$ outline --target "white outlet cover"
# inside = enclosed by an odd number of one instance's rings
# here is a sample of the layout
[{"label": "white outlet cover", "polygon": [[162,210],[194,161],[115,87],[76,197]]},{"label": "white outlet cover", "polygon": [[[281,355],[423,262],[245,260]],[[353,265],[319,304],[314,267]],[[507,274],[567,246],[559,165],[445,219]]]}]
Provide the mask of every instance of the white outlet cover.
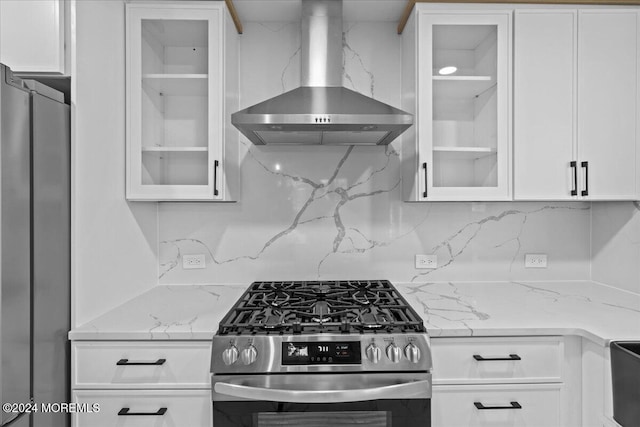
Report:
[{"label": "white outlet cover", "polygon": [[183,269],[203,269],[206,267],[205,256],[204,254],[192,254],[188,255],[182,255],[182,263]]},{"label": "white outlet cover", "polygon": [[547,254],[525,254],[525,268],[547,268]]},{"label": "white outlet cover", "polygon": [[473,202],[471,206],[471,211],[474,212],[486,212],[487,205],[484,203]]},{"label": "white outlet cover", "polygon": [[437,268],[437,255],[430,255],[417,254],[415,257],[415,269],[433,269]]}]

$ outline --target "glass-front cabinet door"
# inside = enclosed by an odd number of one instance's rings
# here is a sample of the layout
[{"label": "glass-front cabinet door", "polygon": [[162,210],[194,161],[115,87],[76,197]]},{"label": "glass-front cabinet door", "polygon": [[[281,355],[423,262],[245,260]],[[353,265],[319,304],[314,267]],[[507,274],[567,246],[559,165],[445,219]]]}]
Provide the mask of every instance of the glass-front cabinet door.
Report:
[{"label": "glass-front cabinet door", "polygon": [[432,13],[419,14],[418,67],[418,148],[420,200],[505,200],[511,198],[510,179],[510,88],[511,80],[510,39],[510,13]]},{"label": "glass-front cabinet door", "polygon": [[221,54],[221,8],[196,9],[141,5],[127,5],[127,198],[131,200],[196,200],[221,198],[222,122]]}]

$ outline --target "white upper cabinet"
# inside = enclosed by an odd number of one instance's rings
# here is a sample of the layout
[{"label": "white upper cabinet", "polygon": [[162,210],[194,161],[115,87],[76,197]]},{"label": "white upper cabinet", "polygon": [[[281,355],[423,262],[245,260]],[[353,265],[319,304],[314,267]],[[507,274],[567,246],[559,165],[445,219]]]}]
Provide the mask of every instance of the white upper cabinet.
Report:
[{"label": "white upper cabinet", "polygon": [[0,62],[10,67],[14,72],[23,73],[36,73],[65,74],[65,0],[0,0]]},{"label": "white upper cabinet", "polygon": [[514,193],[516,200],[630,200],[638,198],[638,154],[636,128],[638,121],[638,15],[637,11],[592,9],[583,11],[571,10],[517,10],[515,20]]},{"label": "white upper cabinet", "polygon": [[576,39],[577,11],[551,11],[537,10],[529,12],[516,12],[515,18],[514,89],[515,97],[514,132],[514,173],[515,181],[514,190],[516,198],[549,199],[571,199],[570,191],[575,188],[573,172],[578,170],[569,166],[574,159],[574,147],[576,136],[575,122],[576,116],[575,95]]},{"label": "white upper cabinet", "polygon": [[415,126],[403,136],[403,192],[406,201],[507,200],[511,198],[510,185],[510,157],[511,11],[440,11],[424,9],[417,4],[415,13],[404,32],[403,49],[403,108],[415,115]]},{"label": "white upper cabinet", "polygon": [[638,139],[636,133],[639,118],[638,101],[638,12],[596,11],[580,11],[578,33],[578,159],[582,172],[580,194],[594,200],[607,199],[623,200],[637,198],[637,163]]},{"label": "white upper cabinet", "polygon": [[127,4],[127,199],[132,200],[207,200],[228,201],[233,199],[237,184],[238,144],[237,131],[230,126],[230,114],[238,108],[237,34],[223,3],[204,5],[150,4]]}]

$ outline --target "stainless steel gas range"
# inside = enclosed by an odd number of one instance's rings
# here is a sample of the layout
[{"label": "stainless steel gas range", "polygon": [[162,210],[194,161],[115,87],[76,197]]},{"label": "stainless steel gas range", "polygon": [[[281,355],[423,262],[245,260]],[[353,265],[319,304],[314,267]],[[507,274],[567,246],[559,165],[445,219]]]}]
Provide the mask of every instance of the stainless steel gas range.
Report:
[{"label": "stainless steel gas range", "polygon": [[421,319],[388,280],[369,280],[365,281],[328,281],[254,282],[222,320],[213,341],[211,369],[212,377],[213,422],[215,427],[320,426],[430,426],[431,372],[432,363],[428,336]]}]

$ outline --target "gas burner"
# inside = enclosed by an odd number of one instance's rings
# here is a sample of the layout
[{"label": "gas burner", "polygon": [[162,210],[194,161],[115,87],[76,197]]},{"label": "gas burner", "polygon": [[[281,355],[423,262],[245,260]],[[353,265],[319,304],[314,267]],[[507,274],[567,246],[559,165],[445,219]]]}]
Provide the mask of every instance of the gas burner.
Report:
[{"label": "gas burner", "polygon": [[374,292],[367,290],[359,290],[351,294],[351,299],[355,302],[364,306],[366,306],[377,303],[379,300],[379,296]]},{"label": "gas burner", "polygon": [[262,299],[264,304],[274,307],[280,307],[287,304],[290,299],[290,294],[282,291],[276,291],[269,293],[264,293]]},{"label": "gas burner", "polygon": [[313,287],[313,293],[317,295],[324,295],[329,294],[332,290],[330,286],[326,284],[320,284],[318,285]]},{"label": "gas burner", "polygon": [[283,324],[283,318],[282,314],[277,311],[274,311],[271,307],[267,307],[260,312],[256,312],[256,319],[261,328],[265,330],[278,330],[283,329],[286,325]]},{"label": "gas burner", "polygon": [[372,281],[272,282],[254,282],[227,315],[220,324],[219,335],[232,334],[237,335],[250,334],[291,334],[336,333],[342,334],[357,333],[413,333],[425,331],[422,321],[388,281],[376,280]]}]

